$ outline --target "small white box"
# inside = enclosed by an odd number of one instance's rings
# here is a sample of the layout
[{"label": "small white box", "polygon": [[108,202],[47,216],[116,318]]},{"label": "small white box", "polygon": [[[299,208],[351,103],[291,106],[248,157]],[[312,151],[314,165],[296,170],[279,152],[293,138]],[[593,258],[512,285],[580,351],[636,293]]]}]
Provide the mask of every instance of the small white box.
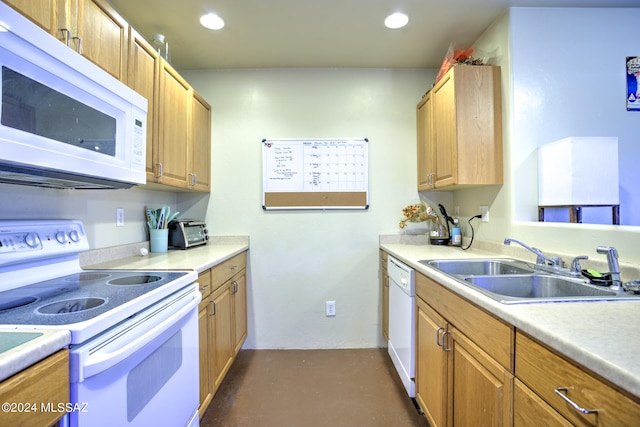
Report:
[{"label": "small white box", "polygon": [[538,150],[539,156],[538,162],[539,180],[539,206],[594,205],[619,205],[618,141],[618,137],[569,137],[540,146]]}]

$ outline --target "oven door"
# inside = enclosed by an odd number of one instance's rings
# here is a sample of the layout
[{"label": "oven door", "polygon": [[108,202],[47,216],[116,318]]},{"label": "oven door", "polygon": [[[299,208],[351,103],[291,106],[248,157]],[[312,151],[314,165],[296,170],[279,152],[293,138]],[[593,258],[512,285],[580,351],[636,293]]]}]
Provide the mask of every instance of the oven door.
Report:
[{"label": "oven door", "polygon": [[157,425],[184,426],[198,426],[199,384],[198,322],[197,307],[201,298],[196,286],[191,285],[138,314],[93,340],[72,348],[70,352],[71,399],[67,421],[69,426],[137,426],[144,427]]}]

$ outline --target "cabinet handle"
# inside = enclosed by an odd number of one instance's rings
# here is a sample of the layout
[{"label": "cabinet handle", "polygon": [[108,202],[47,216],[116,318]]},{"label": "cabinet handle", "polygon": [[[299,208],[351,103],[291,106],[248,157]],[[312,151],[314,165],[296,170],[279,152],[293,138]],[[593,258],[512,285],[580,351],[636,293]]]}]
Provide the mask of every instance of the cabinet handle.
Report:
[{"label": "cabinet handle", "polygon": [[575,410],[583,414],[597,414],[599,410],[595,409],[587,409],[583,408],[571,400],[566,394],[572,387],[558,387],[553,390],[559,396],[566,402]]},{"label": "cabinet handle", "polygon": [[209,303],[212,304],[212,314],[209,316],[215,316],[216,312],[216,304],[214,300],[213,300]]},{"label": "cabinet handle", "polygon": [[446,336],[450,334],[452,332],[447,331],[442,334],[442,344],[441,346],[443,351],[448,352],[452,350],[449,348],[445,348],[445,344],[446,342],[445,340]]},{"label": "cabinet handle", "polygon": [[196,185],[196,174],[194,173],[191,174],[192,179],[191,181],[191,185],[194,186]]},{"label": "cabinet handle", "polygon": [[201,286],[200,291],[203,291],[209,288],[209,285],[206,285],[202,287]]},{"label": "cabinet handle", "polygon": [[440,341],[440,333],[444,331],[445,328],[443,327],[439,327],[436,331],[436,344],[440,347],[442,347],[443,344]]},{"label": "cabinet handle", "polygon": [[74,35],[73,40],[77,41],[77,47],[76,49],[77,53],[82,54],[82,38]]},{"label": "cabinet handle", "polygon": [[61,32],[65,43],[67,47],[70,47],[70,30],[66,28],[61,28],[60,31]]},{"label": "cabinet handle", "polygon": [[232,284],[233,286],[232,290],[232,294],[236,294],[238,290],[238,285],[237,281],[233,281]]},{"label": "cabinet handle", "polygon": [[158,163],[156,164],[158,173],[155,176],[155,178],[161,178],[163,174],[163,167],[162,163]]}]

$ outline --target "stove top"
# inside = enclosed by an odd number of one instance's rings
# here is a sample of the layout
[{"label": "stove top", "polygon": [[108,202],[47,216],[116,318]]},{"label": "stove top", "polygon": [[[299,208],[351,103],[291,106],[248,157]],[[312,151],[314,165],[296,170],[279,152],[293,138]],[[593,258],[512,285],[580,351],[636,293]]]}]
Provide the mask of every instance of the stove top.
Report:
[{"label": "stove top", "polygon": [[193,271],[81,270],[79,262],[79,253],[89,248],[88,240],[81,222],[77,221],[54,220],[50,221],[0,221],[0,328],[23,328],[28,327],[71,330],[71,344],[78,344],[97,335],[129,317],[190,285],[196,287],[197,273]]},{"label": "stove top", "polygon": [[155,290],[175,280],[188,274],[188,272],[161,272],[115,271],[104,270],[78,273],[6,291],[0,293],[0,324],[29,325],[67,325],[87,321]]}]

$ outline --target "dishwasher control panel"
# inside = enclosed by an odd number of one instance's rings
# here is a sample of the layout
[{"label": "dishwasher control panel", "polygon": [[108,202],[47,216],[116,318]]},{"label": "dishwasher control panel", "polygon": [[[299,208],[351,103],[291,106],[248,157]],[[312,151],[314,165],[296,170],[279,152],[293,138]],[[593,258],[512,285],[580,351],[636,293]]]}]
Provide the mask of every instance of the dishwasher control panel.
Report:
[{"label": "dishwasher control panel", "polygon": [[401,288],[406,293],[411,296],[415,296],[415,281],[414,270],[389,255],[387,263],[387,268],[390,282]]}]

